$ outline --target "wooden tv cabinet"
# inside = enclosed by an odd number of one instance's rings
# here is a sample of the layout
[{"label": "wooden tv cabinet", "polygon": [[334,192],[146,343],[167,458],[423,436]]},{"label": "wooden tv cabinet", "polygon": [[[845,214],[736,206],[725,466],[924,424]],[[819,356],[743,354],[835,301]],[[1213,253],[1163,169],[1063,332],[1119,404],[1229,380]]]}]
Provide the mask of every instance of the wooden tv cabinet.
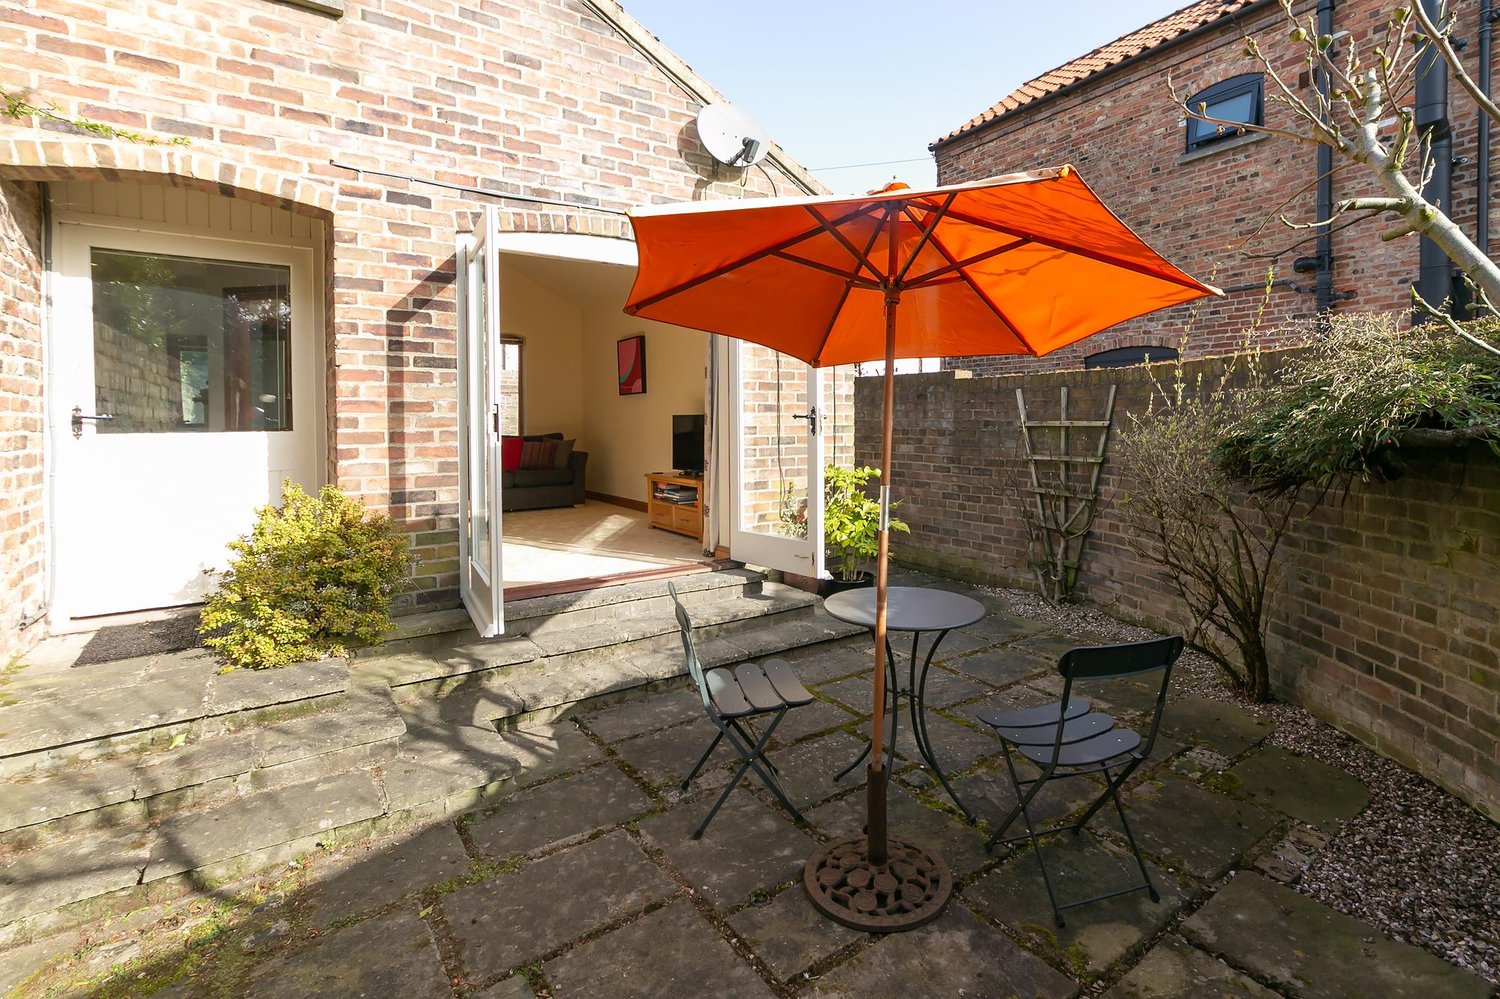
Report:
[{"label": "wooden tv cabinet", "polygon": [[[666,472],[646,473],[646,500],[649,526],[689,536],[701,540],[703,531],[702,496],[703,480],[701,476],[684,476]],[[698,498],[690,504],[670,503],[656,498],[657,487],[666,485],[692,487],[698,491]]]}]

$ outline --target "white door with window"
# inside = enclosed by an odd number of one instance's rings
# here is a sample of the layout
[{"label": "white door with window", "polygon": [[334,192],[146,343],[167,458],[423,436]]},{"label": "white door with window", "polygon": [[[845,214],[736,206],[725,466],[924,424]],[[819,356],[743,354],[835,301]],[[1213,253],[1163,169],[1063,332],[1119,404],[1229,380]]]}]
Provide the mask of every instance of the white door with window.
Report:
[{"label": "white door with window", "polygon": [[477,233],[460,235],[457,254],[459,333],[458,353],[460,400],[459,459],[460,595],[480,635],[491,638],[504,632],[501,521],[501,456],[502,348],[500,332],[498,213],[494,207],[486,207]]},{"label": "white door with window", "polygon": [[823,371],[749,342],[731,340],[728,385],[730,438],[731,526],[728,547],[736,560],[816,579],[823,576],[824,442],[820,420],[823,409]]},{"label": "white door with window", "polygon": [[321,327],[312,292],[313,264],[311,250],[81,224],[59,221],[49,345],[49,419],[54,479],[56,620],[195,603],[210,593],[228,558],[227,543],[249,530],[256,508],[279,498],[283,478],[313,489],[321,483],[324,454]]}]

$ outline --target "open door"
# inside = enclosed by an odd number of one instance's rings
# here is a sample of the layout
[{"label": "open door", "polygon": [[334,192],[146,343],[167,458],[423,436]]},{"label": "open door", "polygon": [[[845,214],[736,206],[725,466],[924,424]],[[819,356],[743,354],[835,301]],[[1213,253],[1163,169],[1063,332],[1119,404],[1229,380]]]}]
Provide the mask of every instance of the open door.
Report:
[{"label": "open door", "polygon": [[460,235],[457,251],[459,425],[459,470],[460,596],[482,637],[495,637],[503,632],[503,605],[501,511],[500,384],[499,371],[500,345],[498,247],[498,214],[494,207],[486,207],[478,232]]},{"label": "open door", "polygon": [[729,542],[733,559],[814,579],[824,576],[823,544],[824,458],[820,418],[823,407],[823,373],[798,360],[748,342],[731,340],[728,386],[730,426],[730,470],[732,521]]}]

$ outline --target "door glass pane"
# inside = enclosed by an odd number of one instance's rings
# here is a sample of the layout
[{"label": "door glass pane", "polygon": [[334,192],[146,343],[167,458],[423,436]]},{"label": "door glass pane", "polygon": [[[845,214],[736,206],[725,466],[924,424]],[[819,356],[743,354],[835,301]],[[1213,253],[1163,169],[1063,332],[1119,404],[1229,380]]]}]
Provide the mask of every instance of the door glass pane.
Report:
[{"label": "door glass pane", "polygon": [[485,346],[488,327],[488,297],[483,254],[476,252],[471,285],[475,299],[471,314],[475,319],[469,330],[471,356],[480,362],[470,368],[479,378],[478,384],[470,386],[474,409],[470,412],[471,470],[469,515],[470,519],[471,557],[486,579],[490,547],[490,436],[489,427],[490,413],[491,359]]},{"label": "door glass pane", "polygon": [[500,339],[500,382],[499,386],[500,432],[502,436],[518,436],[522,434],[521,415],[522,368],[524,339],[519,337],[505,336]]},{"label": "door glass pane", "polygon": [[290,267],[94,248],[91,252],[94,336],[95,413],[114,417],[96,424],[99,433],[286,431],[292,430],[290,350]]},{"label": "door glass pane", "polygon": [[808,489],[807,424],[794,415],[808,413],[806,365],[758,345],[744,343],[741,348],[742,406],[742,493],[740,509],[741,528],[751,533],[805,539]]}]

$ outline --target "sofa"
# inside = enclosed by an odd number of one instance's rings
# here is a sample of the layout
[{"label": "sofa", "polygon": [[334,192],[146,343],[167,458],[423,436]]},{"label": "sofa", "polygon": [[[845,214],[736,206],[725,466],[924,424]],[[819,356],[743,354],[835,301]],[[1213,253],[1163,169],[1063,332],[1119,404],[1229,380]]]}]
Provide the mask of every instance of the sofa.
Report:
[{"label": "sofa", "polygon": [[[510,468],[508,459],[502,466],[501,487],[502,511],[515,511],[572,506],[584,503],[586,487],[585,473],[589,452],[573,450],[567,456],[564,467],[535,468]],[[529,435],[518,439],[523,442],[560,441],[564,439],[561,433]]]}]

